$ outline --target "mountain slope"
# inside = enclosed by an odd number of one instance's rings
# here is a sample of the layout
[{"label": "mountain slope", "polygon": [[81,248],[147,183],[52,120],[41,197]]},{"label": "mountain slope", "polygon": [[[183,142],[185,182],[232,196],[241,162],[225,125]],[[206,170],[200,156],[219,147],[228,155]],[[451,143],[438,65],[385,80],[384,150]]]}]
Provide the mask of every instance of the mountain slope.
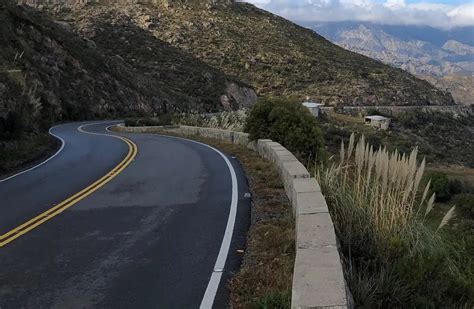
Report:
[{"label": "mountain slope", "polygon": [[333,42],[343,47],[381,61],[401,68],[429,81],[440,89],[450,91],[455,98],[456,102],[469,105],[474,103],[474,85],[472,77],[474,73],[474,27],[465,27],[448,30],[442,30],[428,27],[416,26],[404,26],[384,25],[360,22],[329,22],[327,23],[310,23],[305,25],[321,34]]},{"label": "mountain slope", "polygon": [[[184,52],[173,47],[138,28],[134,34],[141,39],[148,48],[143,48],[134,53],[135,57],[123,57],[104,48],[92,41],[79,37],[71,31],[66,23],[53,22],[34,9],[19,7],[8,1],[1,1],[0,6],[0,134],[26,127],[36,128],[40,126],[46,127],[54,121],[114,117],[120,117],[131,114],[152,114],[167,111],[190,111],[195,110],[203,112],[216,111],[253,103],[256,97],[252,89],[244,84]],[[150,62],[137,64],[136,58],[140,58],[144,53]],[[107,35],[117,31],[116,36],[121,38],[128,35],[120,32],[119,28],[114,28]],[[136,48],[121,42],[127,48]]]},{"label": "mountain slope", "polygon": [[384,25],[360,22],[329,22],[325,23],[305,24],[338,45],[388,63],[396,65],[415,74],[428,74],[438,76],[444,76],[450,74],[468,75],[474,73],[474,27],[457,28],[452,30],[441,30],[428,27],[416,26],[402,26]]},{"label": "mountain slope", "polygon": [[100,36],[100,25],[109,24],[117,25],[117,20],[122,20],[140,27],[155,37],[191,54],[213,67],[219,69],[232,76],[236,76],[255,87],[260,95],[296,95],[303,98],[309,96],[328,104],[361,105],[439,105],[454,104],[451,96],[399,69],[393,68],[358,54],[340,48],[315,33],[246,3],[232,3],[228,1],[192,1],[169,0],[157,4],[139,5],[130,4],[116,5],[104,5],[96,4],[70,9],[52,8],[56,18],[65,20],[73,24],[76,29],[89,29],[81,32],[99,44],[101,39],[109,35]]}]

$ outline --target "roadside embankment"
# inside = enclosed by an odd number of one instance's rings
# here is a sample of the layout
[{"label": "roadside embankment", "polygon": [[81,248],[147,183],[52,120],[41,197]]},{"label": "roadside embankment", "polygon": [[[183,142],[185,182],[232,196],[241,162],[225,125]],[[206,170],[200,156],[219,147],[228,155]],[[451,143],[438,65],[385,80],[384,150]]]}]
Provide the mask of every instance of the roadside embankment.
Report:
[{"label": "roadside embankment", "polygon": [[61,144],[56,138],[45,133],[40,133],[42,134],[26,135],[18,138],[6,140],[0,140],[0,180],[5,178],[11,175],[35,165],[52,155],[60,148]]},{"label": "roadside embankment", "polygon": [[228,143],[245,146],[256,152],[261,157],[271,162],[277,170],[283,184],[285,192],[291,204],[296,228],[296,257],[294,267],[291,301],[291,308],[318,308],[322,307],[343,308],[350,307],[351,297],[345,283],[334,226],[324,197],[321,192],[321,188],[302,163],[298,161],[294,155],[279,143],[266,139],[251,141],[246,133],[217,129],[186,126],[166,127],[129,127],[119,126],[114,129],[119,132],[136,133],[162,133],[167,131],[173,133],[188,136],[200,136],[224,141]]}]

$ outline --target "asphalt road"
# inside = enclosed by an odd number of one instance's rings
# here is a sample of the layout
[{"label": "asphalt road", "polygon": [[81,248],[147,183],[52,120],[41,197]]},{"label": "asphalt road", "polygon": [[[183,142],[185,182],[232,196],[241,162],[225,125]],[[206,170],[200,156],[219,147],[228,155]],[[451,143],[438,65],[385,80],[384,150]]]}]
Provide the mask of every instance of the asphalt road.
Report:
[{"label": "asphalt road", "polygon": [[[191,141],[155,135],[127,135],[138,146],[138,153],[133,162],[107,184],[58,215],[28,232],[0,249],[0,308],[198,308],[202,301],[221,248],[229,217],[233,190],[230,168],[220,154],[208,147]],[[38,168],[0,183],[0,235],[47,210],[96,181],[120,163],[127,155],[129,148],[124,141],[108,136],[86,134],[78,131],[78,127],[85,123],[56,126],[51,132],[65,140],[65,147],[57,156]],[[239,268],[240,258],[236,249],[243,249],[249,222],[250,199],[244,196],[248,191],[246,179],[242,169],[234,158],[226,157],[235,171],[238,187],[238,200],[235,224],[229,252],[214,302],[214,308],[226,308],[228,301],[227,283],[232,272]],[[84,131],[112,134],[105,131],[110,122],[84,126]]]}]

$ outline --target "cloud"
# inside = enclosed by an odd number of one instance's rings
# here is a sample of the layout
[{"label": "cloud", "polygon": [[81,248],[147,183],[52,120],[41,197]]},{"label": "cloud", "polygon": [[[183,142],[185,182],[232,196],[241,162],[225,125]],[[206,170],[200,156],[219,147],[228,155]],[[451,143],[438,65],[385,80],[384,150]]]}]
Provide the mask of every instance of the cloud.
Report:
[{"label": "cloud", "polygon": [[404,0],[382,0],[386,2],[380,2],[380,0],[247,0],[252,3],[264,9],[294,21],[300,22],[323,21],[361,21],[401,25],[426,25],[438,28],[450,28],[458,26],[469,26],[474,25],[474,3],[467,3],[458,5],[454,5],[428,2],[408,3]]}]

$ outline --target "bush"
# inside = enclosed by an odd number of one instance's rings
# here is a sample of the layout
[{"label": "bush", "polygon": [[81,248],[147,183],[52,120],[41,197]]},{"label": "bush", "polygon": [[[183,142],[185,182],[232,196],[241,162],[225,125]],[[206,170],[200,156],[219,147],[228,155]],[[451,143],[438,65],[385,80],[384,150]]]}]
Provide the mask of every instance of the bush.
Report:
[{"label": "bush", "polygon": [[127,118],[125,121],[125,125],[130,127],[149,126],[161,126],[172,125],[173,121],[173,115],[171,114],[164,114],[157,117],[151,118]]},{"label": "bush", "polygon": [[451,196],[452,196],[450,182],[446,174],[439,172],[435,172],[431,174],[431,189],[436,195],[436,201],[441,201],[441,202],[450,200]]},{"label": "bush", "polygon": [[321,159],[324,155],[323,144],[324,146],[323,136],[317,122],[316,118],[296,99],[291,99],[263,98],[254,107],[247,118],[243,131],[250,133],[250,140],[267,139],[271,139],[280,143],[298,156],[305,159]]},{"label": "bush", "polygon": [[454,180],[450,180],[449,185],[449,190],[452,195],[454,195],[464,193],[468,191],[469,189],[469,188],[468,184],[463,183],[461,180],[457,179],[452,179]]},{"label": "bush", "polygon": [[463,216],[464,217],[468,219],[474,220],[474,194],[464,194],[457,196],[454,200],[453,204],[455,204],[459,210],[459,211]]},{"label": "bush", "polygon": [[223,129],[235,131],[243,131],[243,127],[245,123],[247,116],[247,110],[239,110],[237,111],[225,111],[220,113],[206,114],[181,114],[175,118],[176,122],[183,125],[205,127]]}]

